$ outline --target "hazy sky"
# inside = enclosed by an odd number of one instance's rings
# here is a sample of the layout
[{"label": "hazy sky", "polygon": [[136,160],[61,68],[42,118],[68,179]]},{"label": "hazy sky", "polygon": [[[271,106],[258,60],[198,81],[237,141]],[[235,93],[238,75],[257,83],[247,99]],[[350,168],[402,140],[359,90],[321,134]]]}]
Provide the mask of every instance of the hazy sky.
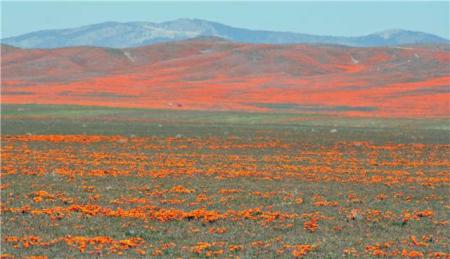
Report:
[{"label": "hazy sky", "polygon": [[158,22],[181,18],[197,18],[220,22],[228,25],[253,29],[258,29],[299,32],[315,34],[344,36],[363,35],[378,31],[397,28],[427,32],[450,38],[449,18],[450,6],[449,1],[433,2],[416,2],[412,1],[392,2],[258,2],[145,2],[122,2],[114,1],[92,2],[70,2],[66,1],[40,2],[36,1],[30,2],[2,1],[1,5],[2,37],[13,36],[37,30],[73,27],[107,21],[145,21]]}]

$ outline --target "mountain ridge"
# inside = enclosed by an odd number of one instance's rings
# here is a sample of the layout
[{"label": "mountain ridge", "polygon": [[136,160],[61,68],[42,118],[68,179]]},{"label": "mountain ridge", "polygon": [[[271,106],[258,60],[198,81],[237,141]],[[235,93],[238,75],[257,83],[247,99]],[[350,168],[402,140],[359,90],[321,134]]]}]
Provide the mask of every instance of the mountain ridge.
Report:
[{"label": "mountain ridge", "polygon": [[2,39],[2,43],[24,48],[55,48],[75,46],[90,46],[120,48],[138,47],[152,44],[190,39],[203,36],[210,36],[222,38],[230,41],[246,43],[285,44],[322,44],[343,45],[357,47],[394,46],[412,44],[450,44],[450,40],[428,33],[397,29],[386,30],[361,36],[350,36],[352,37],[318,35],[290,32],[284,32],[265,30],[254,30],[229,26],[224,24],[198,19],[187,19],[183,18],[159,23],[137,21],[133,22],[117,22],[111,21],[66,29],[48,30],[42,30]]}]

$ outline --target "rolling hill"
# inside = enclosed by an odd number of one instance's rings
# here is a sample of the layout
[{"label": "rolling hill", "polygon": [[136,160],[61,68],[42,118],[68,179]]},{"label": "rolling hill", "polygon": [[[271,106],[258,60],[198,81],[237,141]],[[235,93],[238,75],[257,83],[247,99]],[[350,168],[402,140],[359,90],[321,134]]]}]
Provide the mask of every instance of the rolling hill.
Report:
[{"label": "rolling hill", "polygon": [[410,117],[440,117],[449,115],[450,59],[450,48],[446,45],[416,45],[397,47],[358,48],[330,45],[281,45],[236,43],[213,37],[204,37],[181,41],[156,44],[142,47],[117,49],[112,48],[84,47],[49,49],[22,49],[2,44],[2,103],[70,104],[191,110],[223,110],[337,114],[357,116]]}]

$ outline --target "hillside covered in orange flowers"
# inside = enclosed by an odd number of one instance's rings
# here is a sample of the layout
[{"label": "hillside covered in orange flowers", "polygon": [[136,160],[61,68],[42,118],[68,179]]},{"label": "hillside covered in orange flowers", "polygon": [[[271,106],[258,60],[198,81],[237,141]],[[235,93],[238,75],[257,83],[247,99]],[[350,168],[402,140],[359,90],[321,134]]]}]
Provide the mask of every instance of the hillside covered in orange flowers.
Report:
[{"label": "hillside covered in orange flowers", "polygon": [[411,46],[371,48],[356,48],[327,45],[279,45],[234,43],[216,38],[199,38],[190,40],[125,49],[82,47],[51,49],[23,49],[2,45],[2,103],[15,104],[65,104],[184,110],[276,112],[333,114],[353,116],[382,117],[445,117],[449,114],[450,58],[450,49],[447,45]]}]

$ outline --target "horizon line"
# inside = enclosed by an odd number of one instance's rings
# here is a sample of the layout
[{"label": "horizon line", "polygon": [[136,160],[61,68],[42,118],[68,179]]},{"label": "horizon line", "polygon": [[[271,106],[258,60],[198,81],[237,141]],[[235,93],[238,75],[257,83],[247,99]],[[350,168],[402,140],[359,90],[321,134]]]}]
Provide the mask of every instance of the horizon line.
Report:
[{"label": "horizon line", "polygon": [[67,30],[90,26],[94,25],[110,23],[126,24],[135,23],[146,23],[161,24],[181,20],[189,20],[193,21],[195,20],[207,22],[220,24],[229,27],[248,30],[252,31],[269,32],[275,32],[288,33],[309,35],[320,36],[337,37],[348,38],[353,38],[367,36],[375,34],[379,34],[384,32],[395,31],[401,31],[421,33],[429,34],[450,41],[450,34],[448,38],[440,35],[425,31],[403,28],[387,28],[382,30],[374,31],[368,33],[351,36],[338,35],[326,34],[316,34],[283,30],[257,29],[252,29],[244,27],[240,27],[226,24],[222,22],[215,21],[207,19],[195,18],[183,17],[179,18],[158,22],[147,20],[133,20],[125,21],[111,20],[107,20],[100,22],[62,28],[48,29],[41,29],[15,35],[6,37],[0,37],[1,40],[5,39],[18,37],[29,34],[48,31],[52,31]]}]

